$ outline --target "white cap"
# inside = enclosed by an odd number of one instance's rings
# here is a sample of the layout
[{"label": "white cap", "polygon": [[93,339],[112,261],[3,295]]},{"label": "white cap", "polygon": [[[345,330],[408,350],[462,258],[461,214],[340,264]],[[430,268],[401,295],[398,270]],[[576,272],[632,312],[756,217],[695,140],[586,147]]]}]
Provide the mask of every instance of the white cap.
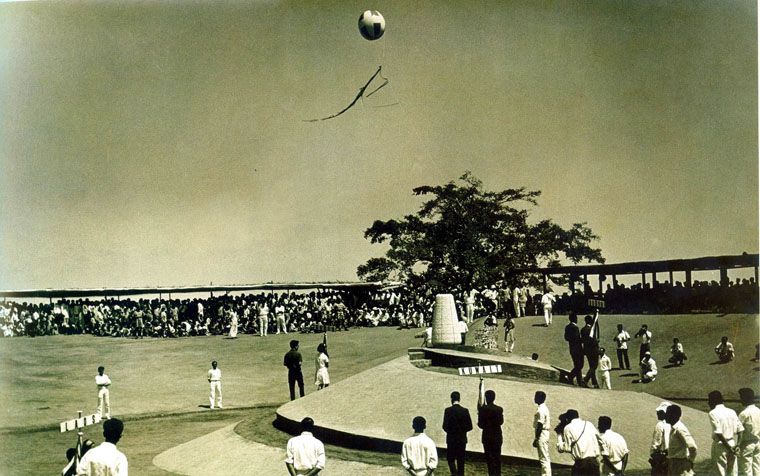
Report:
[{"label": "white cap", "polygon": [[664,401],[657,406],[656,411],[658,412],[662,411],[665,412],[669,406],[673,405],[673,403],[672,402]]}]

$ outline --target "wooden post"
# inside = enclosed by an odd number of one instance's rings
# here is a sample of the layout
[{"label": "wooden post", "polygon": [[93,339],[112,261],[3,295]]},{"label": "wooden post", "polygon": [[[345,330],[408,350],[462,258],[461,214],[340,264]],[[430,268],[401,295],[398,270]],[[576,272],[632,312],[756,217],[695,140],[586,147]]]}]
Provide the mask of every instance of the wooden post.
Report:
[{"label": "wooden post", "polygon": [[600,294],[604,294],[603,281],[603,276],[601,273],[598,275],[599,287],[599,292]]},{"label": "wooden post", "polygon": [[669,281],[671,286],[675,285],[674,284],[673,277],[673,272],[671,269],[669,272]]},{"label": "wooden post", "polygon": [[613,287],[613,289],[617,289],[618,287],[618,283],[616,275],[612,275]]},{"label": "wooden post", "polygon": [[755,285],[759,284],[758,283],[758,268],[756,265],[754,268],[755,281]]},{"label": "wooden post", "polygon": [[571,274],[569,276],[569,284],[570,294],[573,295],[575,291],[575,276]]},{"label": "wooden post", "polygon": [[642,288],[646,283],[646,275],[643,271],[641,274]]},{"label": "wooden post", "polygon": [[546,295],[548,286],[547,277],[546,273],[543,273],[542,275],[543,293],[544,295],[545,293]]},{"label": "wooden post", "polygon": [[657,281],[656,276],[656,272],[652,272],[651,274],[652,278],[652,287],[654,287]]},{"label": "wooden post", "polygon": [[686,286],[687,288],[691,288],[692,286],[692,279],[691,270],[686,270],[685,272]]},{"label": "wooden post", "polygon": [[723,286],[727,286],[728,284],[728,275],[727,270],[726,268],[722,268],[719,270],[720,274],[720,285]]}]

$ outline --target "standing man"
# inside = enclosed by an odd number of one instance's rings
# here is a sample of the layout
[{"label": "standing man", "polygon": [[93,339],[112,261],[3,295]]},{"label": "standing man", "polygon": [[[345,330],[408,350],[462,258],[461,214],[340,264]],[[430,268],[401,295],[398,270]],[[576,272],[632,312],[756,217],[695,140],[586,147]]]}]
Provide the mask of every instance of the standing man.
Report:
[{"label": "standing man", "polygon": [[693,464],[696,458],[697,452],[697,446],[687,427],[680,420],[682,412],[680,406],[673,404],[667,407],[666,414],[666,421],[671,427],[669,442],[669,447],[667,456],[668,464],[668,476],[693,476]]},{"label": "standing man", "polygon": [[543,326],[548,327],[552,322],[552,316],[553,303],[557,301],[552,292],[551,288],[549,288],[546,293],[542,295],[541,299],[541,303],[543,307],[545,324]]},{"label": "standing man", "polygon": [[79,476],[128,476],[128,462],[126,456],[118,450],[116,446],[122,435],[124,426],[121,420],[115,418],[104,421],[103,428],[103,434],[105,441],[96,447],[91,449],[84,454],[78,465],[76,475]]},{"label": "standing man", "polygon": [[639,361],[643,360],[645,353],[652,351],[651,350],[651,343],[652,335],[651,331],[648,331],[648,326],[644,323],[634,336],[640,338],[640,344]]},{"label": "standing man", "polygon": [[598,430],[600,434],[599,442],[601,450],[602,462],[602,473],[606,476],[616,476],[623,475],[627,466],[629,451],[625,439],[619,434],[611,430],[612,421],[610,417],[606,416],[600,416],[598,420]]},{"label": "standing man", "polygon": [[526,311],[526,307],[528,299],[529,291],[526,285],[521,290],[521,292],[519,298],[519,305],[522,316],[525,317],[527,316]]},{"label": "standing man", "polygon": [[469,410],[460,405],[460,393],[456,391],[451,393],[451,406],[445,409],[442,428],[446,432],[447,454],[447,459],[450,471],[452,476],[464,476],[464,472],[467,438],[467,433],[473,429],[472,421],[470,415]]},{"label": "standing man", "polygon": [[738,468],[736,462],[736,435],[742,433],[744,429],[734,410],[727,408],[723,405],[724,401],[720,391],[714,390],[708,394],[708,404],[711,410],[708,414],[712,428],[712,440],[711,457],[714,474],[722,476],[736,476]]},{"label": "standing man", "polygon": [[519,287],[519,283],[516,283],[514,289],[513,287],[512,294],[513,306],[516,318],[525,317],[524,314],[520,315],[520,307],[519,303],[522,292],[521,288]]},{"label": "standing man", "polygon": [[585,385],[582,381],[583,355],[583,347],[581,339],[580,331],[577,325],[577,315],[572,311],[568,317],[569,323],[565,326],[564,339],[568,342],[570,355],[573,363],[573,367],[568,377],[569,382],[571,385],[576,378],[579,386]]},{"label": "standing man", "polygon": [[598,440],[599,435],[595,427],[589,422],[580,419],[577,410],[568,409],[566,413],[559,418],[569,421],[561,431],[557,431],[558,435],[557,448],[559,452],[570,453],[574,460],[571,476],[600,476],[599,460],[600,452]]},{"label": "standing man", "polygon": [[485,405],[478,408],[478,418],[477,425],[482,431],[482,443],[487,464],[489,476],[501,476],[501,448],[503,440],[501,427],[504,421],[503,414],[503,408],[495,404],[495,393],[492,389],[485,392]]},{"label": "standing man", "polygon": [[515,336],[515,325],[513,316],[508,314],[504,324],[505,334],[505,351],[511,353],[513,352],[514,347],[516,339]]},{"label": "standing man", "polygon": [[287,334],[287,325],[285,312],[286,310],[283,302],[281,301],[276,304],[274,311],[276,319],[276,334],[280,334],[281,331]]},{"label": "standing man", "polygon": [[544,391],[537,391],[534,397],[534,401],[538,406],[533,421],[533,426],[535,431],[535,435],[532,446],[537,449],[538,457],[541,469],[541,476],[551,476],[551,463],[549,453],[549,434],[551,426],[549,410],[545,403],[546,395]]},{"label": "standing man", "polygon": [[623,324],[618,324],[617,327],[618,332],[616,336],[613,340],[615,341],[617,348],[617,357],[620,369],[630,370],[631,368],[628,353],[628,343],[631,339],[630,334],[624,329]]},{"label": "standing man", "polygon": [[665,421],[667,408],[672,404],[669,402],[662,402],[656,409],[656,414],[658,421],[654,429],[652,437],[652,443],[650,449],[650,457],[649,461],[652,467],[651,472],[651,476],[667,476],[668,472],[668,462],[667,458],[669,445],[669,441],[671,429],[670,425]]},{"label": "standing man", "polygon": [[598,381],[596,375],[596,371],[599,364],[599,353],[598,336],[594,335],[594,317],[590,315],[585,315],[585,324],[581,331],[581,338],[583,347],[583,351],[588,361],[589,368],[583,381],[586,385],[590,380],[592,383],[594,388],[599,388]]},{"label": "standing man", "polygon": [[267,336],[268,328],[268,324],[269,308],[266,302],[267,301],[263,301],[258,308],[258,315],[260,336]]},{"label": "standing man", "polygon": [[424,417],[420,416],[415,416],[412,422],[412,426],[415,434],[404,441],[402,446],[401,461],[402,465],[409,475],[414,476],[432,476],[437,466],[438,462],[437,450],[434,442],[424,432],[426,425],[426,421]]},{"label": "standing man", "polygon": [[97,415],[102,416],[106,419],[110,419],[110,393],[109,388],[111,384],[111,380],[104,372],[104,366],[98,366],[98,374],[95,378],[95,382],[98,389],[98,400]]},{"label": "standing man", "polygon": [[296,383],[298,384],[300,397],[304,397],[304,382],[301,368],[302,362],[302,356],[298,350],[299,346],[299,340],[290,340],[290,351],[285,354],[283,363],[288,369],[288,382],[291,401],[295,399],[295,389]]},{"label": "standing man", "polygon": [[744,429],[738,436],[738,472],[743,476],[760,476],[760,409],[754,404],[755,400],[755,392],[750,388],[740,388],[739,393],[740,399],[745,407],[738,415],[739,420]]},{"label": "standing man", "polygon": [[604,348],[603,347],[599,349],[599,372],[601,377],[602,383],[602,388],[607,388],[605,389],[611,390],[611,384],[610,371],[612,368],[611,359],[607,356]]},{"label": "standing man", "polygon": [[316,475],[325,468],[326,460],[325,452],[323,443],[313,436],[314,420],[309,417],[305,417],[301,422],[302,433],[298,436],[289,439],[287,443],[285,463],[290,476],[312,476]]},{"label": "standing man", "polygon": [[223,408],[222,403],[222,394],[221,379],[222,375],[221,371],[217,366],[217,361],[211,361],[212,368],[208,372],[208,381],[210,385],[210,394],[209,398],[210,404],[210,409],[215,409],[215,400],[218,399],[218,408]]}]

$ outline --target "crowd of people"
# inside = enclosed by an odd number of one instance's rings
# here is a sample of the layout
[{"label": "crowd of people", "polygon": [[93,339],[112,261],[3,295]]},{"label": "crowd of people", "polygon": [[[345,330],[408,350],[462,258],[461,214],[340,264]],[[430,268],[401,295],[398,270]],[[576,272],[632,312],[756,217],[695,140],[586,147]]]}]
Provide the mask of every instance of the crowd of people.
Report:
[{"label": "crowd of people", "polygon": [[329,330],[346,330],[351,327],[374,327],[381,326],[422,327],[429,324],[432,314],[432,299],[424,294],[392,290],[363,294],[331,290],[306,293],[265,293],[189,299],[147,299],[61,300],[55,303],[43,304],[10,301],[0,302],[0,332],[4,337],[70,334],[87,334],[116,337],[178,337],[228,334],[233,338],[239,333],[265,336],[270,333],[293,332],[321,332]]}]

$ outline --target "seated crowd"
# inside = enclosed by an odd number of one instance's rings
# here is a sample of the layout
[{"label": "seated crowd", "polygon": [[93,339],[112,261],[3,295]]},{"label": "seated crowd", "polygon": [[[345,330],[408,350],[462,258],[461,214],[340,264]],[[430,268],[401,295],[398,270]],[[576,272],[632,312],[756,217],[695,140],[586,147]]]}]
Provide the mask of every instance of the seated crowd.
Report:
[{"label": "seated crowd", "polygon": [[[424,296],[395,290],[364,295],[354,294],[344,291],[316,291],[308,293],[264,293],[233,296],[227,295],[202,299],[147,299],[61,300],[53,304],[40,304],[6,301],[0,303],[0,334],[5,337],[68,334],[90,334],[98,336],[129,337],[176,337],[226,334],[231,324],[236,321],[240,333],[261,334],[260,323],[266,323],[267,333],[278,331],[276,315],[284,312],[287,332],[320,332],[330,330],[346,330],[350,327],[396,326],[403,327],[422,327],[430,324],[432,306]],[[263,314],[268,319],[259,319]]]}]

